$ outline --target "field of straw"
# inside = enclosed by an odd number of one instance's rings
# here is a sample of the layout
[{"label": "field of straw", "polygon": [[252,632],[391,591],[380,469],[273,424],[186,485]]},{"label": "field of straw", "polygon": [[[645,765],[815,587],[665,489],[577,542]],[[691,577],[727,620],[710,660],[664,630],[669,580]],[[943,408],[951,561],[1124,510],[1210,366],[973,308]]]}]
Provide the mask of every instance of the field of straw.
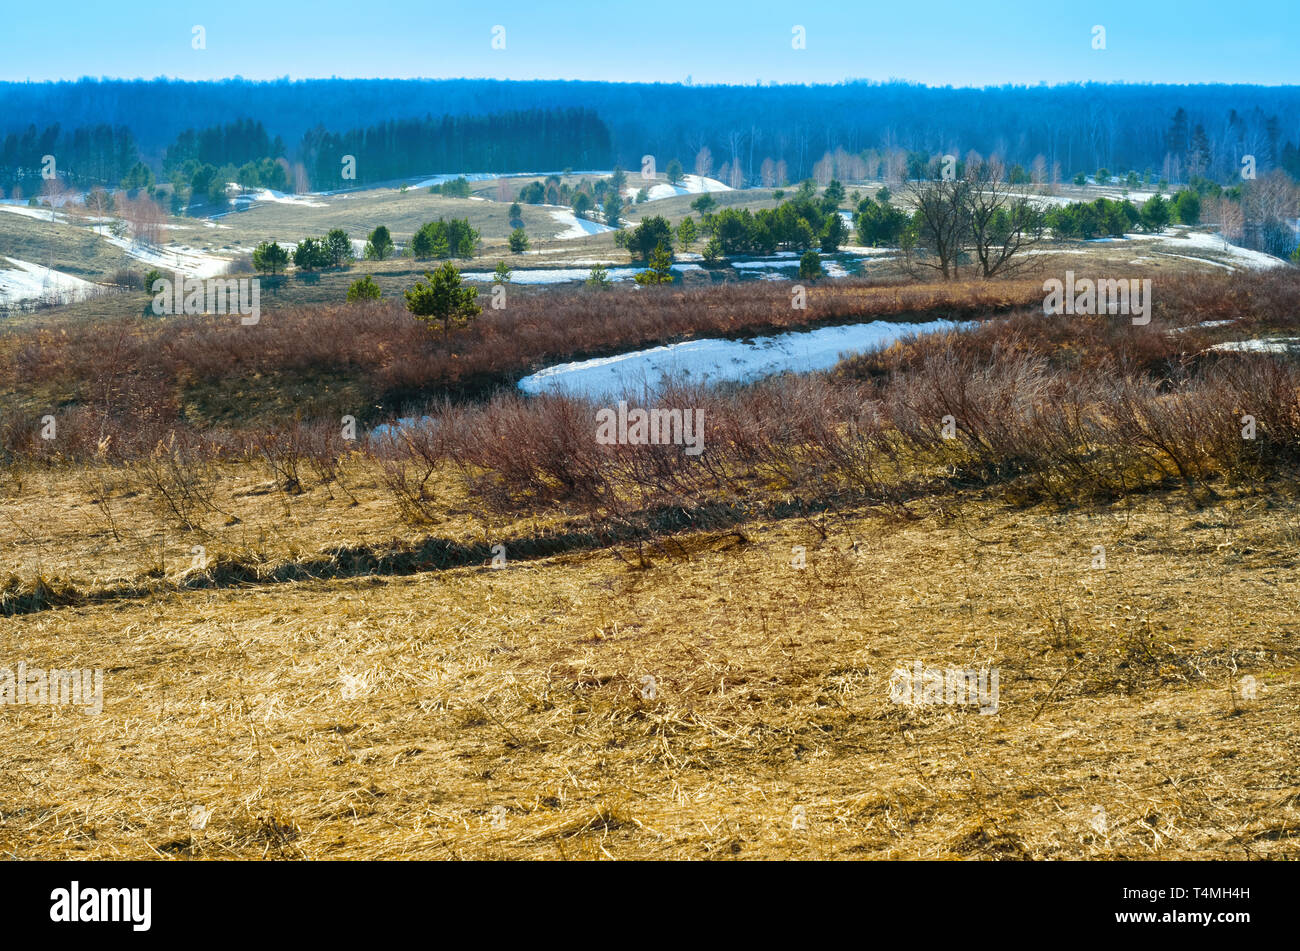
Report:
[{"label": "field of straw", "polygon": [[[620,548],[515,556],[452,569],[410,559],[366,574],[348,572],[341,553],[313,577],[246,579],[211,587],[166,589],[5,617],[5,665],[105,669],[103,713],[59,707],[0,707],[0,757],[9,780],[0,794],[0,854],[26,858],[830,858],[1295,858],[1300,807],[1297,613],[1300,504],[1291,496],[1240,493],[1200,510],[1180,495],[1149,495],[1105,511],[1009,510],[996,500],[936,505],[914,520],[850,511],[834,519],[762,521],[736,531],[692,533],[642,559]],[[265,485],[234,485],[243,524],[284,546],[268,563],[289,558],[302,538],[385,536],[376,477],[352,473],[358,502],[297,499],[286,508]],[[891,703],[890,675],[916,664],[1000,669],[999,710]],[[24,534],[46,525],[49,561],[75,549],[60,536],[95,504],[74,486],[46,484],[6,510],[4,550],[37,554]],[[155,528],[141,511],[120,532],[143,536]],[[109,549],[107,527],[82,532]],[[187,568],[182,540],[169,554]]]}]

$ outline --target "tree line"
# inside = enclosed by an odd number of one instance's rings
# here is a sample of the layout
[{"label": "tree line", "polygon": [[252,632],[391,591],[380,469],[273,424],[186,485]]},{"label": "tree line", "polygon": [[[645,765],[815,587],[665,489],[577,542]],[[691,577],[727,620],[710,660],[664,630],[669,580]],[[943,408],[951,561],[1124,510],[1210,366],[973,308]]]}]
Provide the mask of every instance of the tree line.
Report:
[{"label": "tree line", "polygon": [[[48,168],[61,181],[70,186],[89,188],[95,186],[116,187],[134,170],[137,177],[143,168],[138,147],[130,129],[123,125],[96,124],[65,131],[57,123],[40,129],[32,123],[20,131],[7,134],[0,145],[0,188],[5,191],[0,197],[32,197],[40,193],[43,183],[49,179]],[[53,157],[52,169],[45,156]]]},{"label": "tree line", "polygon": [[480,115],[453,115],[393,120],[340,133],[327,131],[323,124],[305,132],[299,152],[313,188],[321,190],[396,179],[416,174],[453,171],[498,172],[545,171],[564,167],[606,168],[612,160],[609,130],[595,113],[585,108],[537,109]]},{"label": "tree line", "polygon": [[[759,185],[785,167],[775,184],[804,179],[859,179],[846,165],[876,156],[896,178],[898,155],[964,154],[973,149],[1029,171],[1040,158],[1047,177],[1058,167],[1063,182],[1086,169],[1135,169],[1183,183],[1199,172],[1225,183],[1245,155],[1255,155],[1261,173],[1300,162],[1300,88],[1213,84],[1196,85],[1095,83],[974,88],[936,88],[898,81],[814,85],[750,86],[498,80],[358,80],[259,81],[227,80],[217,82],[88,80],[56,83],[0,83],[0,134],[19,131],[38,116],[72,127],[105,123],[130,127],[151,164],[185,128],[219,125],[238,115],[263,120],[288,142],[300,141],[314,128],[363,129],[416,115],[481,115],[514,111],[584,109],[605,119],[611,153],[600,163],[572,159],[529,169],[639,167],[642,154],[655,154],[662,169],[675,156],[690,168],[707,147],[714,174]],[[472,170],[462,164],[446,170]]]}]

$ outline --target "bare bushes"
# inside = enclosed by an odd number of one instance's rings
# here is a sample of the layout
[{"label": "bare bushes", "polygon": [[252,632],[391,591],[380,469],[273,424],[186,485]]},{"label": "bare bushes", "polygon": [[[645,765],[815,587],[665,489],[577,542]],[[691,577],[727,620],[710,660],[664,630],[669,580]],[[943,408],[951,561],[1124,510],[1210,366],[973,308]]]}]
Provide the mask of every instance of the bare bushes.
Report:
[{"label": "bare bushes", "polygon": [[984,363],[970,347],[956,338],[928,348],[905,368],[868,381],[827,375],[781,377],[728,391],[673,386],[661,392],[654,405],[701,412],[704,423],[702,450],[695,456],[679,445],[601,444],[595,436],[600,405],[562,396],[498,398],[485,406],[444,411],[403,435],[389,459],[390,486],[405,509],[431,516],[430,481],[451,467],[465,475],[470,492],[494,512],[578,511],[594,519],[630,521],[667,506],[762,505],[856,500],[907,510],[908,500],[922,493],[964,488],[995,488],[1018,504],[1049,500],[1065,505],[1116,498],[1149,487],[1202,485],[1217,479],[1252,480],[1295,469],[1300,453],[1300,371],[1269,357],[1226,354],[1193,371],[1161,378],[1134,371],[1105,373],[1056,367],[1047,357],[1017,348]]},{"label": "bare bushes", "polygon": [[382,481],[394,499],[404,521],[416,525],[434,522],[442,509],[438,492],[438,480],[446,476],[453,457],[453,435],[457,432],[461,412],[451,404],[444,402],[430,408],[429,414],[422,417],[400,420],[381,431],[370,434],[368,447],[380,460],[382,467]]},{"label": "bare bushes", "polygon": [[[593,292],[584,288],[512,288],[510,308],[494,311],[446,338],[426,332],[397,301],[367,306],[343,304],[276,308],[253,326],[219,315],[180,315],[164,320],[129,318],[70,324],[55,331],[39,328],[17,331],[0,366],[0,389],[27,394],[57,394],[60,407],[95,406],[113,423],[122,422],[120,437],[138,452],[149,453],[163,433],[134,438],[130,432],[145,411],[173,428],[185,421],[180,408],[200,394],[213,406],[232,407],[238,428],[253,428],[266,421],[263,405],[273,412],[290,402],[302,405],[304,391],[320,380],[347,380],[355,392],[354,405],[395,407],[442,396],[479,396],[547,363],[613,352],[695,336],[775,331],[820,323],[928,313],[971,317],[1025,305],[1041,294],[1032,281],[887,287],[847,281],[817,287],[808,294],[807,309],[791,309],[788,288],[761,284],[666,290],[657,293]],[[260,380],[260,402],[249,405],[247,380]],[[306,415],[324,415],[329,405],[323,393]]]},{"label": "bare bushes", "polygon": [[216,505],[215,492],[219,479],[219,471],[212,452],[200,443],[185,435],[174,434],[165,441],[159,442],[148,456],[139,460],[132,470],[135,479],[150,496],[159,510],[170,518],[183,531],[204,531],[204,518],[214,515],[230,516]]},{"label": "bare bushes", "polygon": [[1164,481],[1177,480],[1190,487],[1221,476],[1235,481],[1256,480],[1283,471],[1293,471],[1300,456],[1300,374],[1295,367],[1265,356],[1242,354],[1221,357],[1200,376],[1163,386],[1149,380],[1124,379],[1117,387],[1109,410],[1113,424],[1112,442],[1150,465]]}]

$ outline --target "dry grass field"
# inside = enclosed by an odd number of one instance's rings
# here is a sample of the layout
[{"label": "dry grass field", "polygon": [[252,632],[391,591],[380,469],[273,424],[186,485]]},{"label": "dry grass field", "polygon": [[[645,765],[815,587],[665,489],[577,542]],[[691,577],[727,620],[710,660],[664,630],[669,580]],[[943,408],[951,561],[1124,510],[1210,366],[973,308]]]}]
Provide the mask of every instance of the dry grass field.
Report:
[{"label": "dry grass field", "polygon": [[[186,589],[195,540],[138,498],[125,500],[111,524],[97,505],[93,474],[34,473],[8,493],[0,536],[7,572],[75,576],[86,593],[135,579],[139,592],[4,617],[5,661],[105,670],[103,714],[61,706],[0,709],[0,758],[9,781],[0,796],[0,854],[28,858],[1294,858],[1298,853],[1300,636],[1300,504],[1290,491],[1227,493],[1209,508],[1160,492],[1103,510],[1009,509],[995,494],[934,501],[908,521],[863,510],[684,535],[646,553],[580,547],[551,557],[518,556],[449,568],[414,556],[422,540],[393,517],[371,466],[357,460],[344,478],[352,495],[315,489],[290,499],[252,471],[228,473],[219,501],[233,522],[203,535],[213,559],[255,552],[266,572]],[[892,704],[888,686],[893,669],[923,665],[999,668],[999,710]],[[449,487],[437,535],[489,545],[545,526],[480,520]],[[361,570],[335,547],[409,553]],[[307,570],[279,574],[273,569],[295,560]]]}]

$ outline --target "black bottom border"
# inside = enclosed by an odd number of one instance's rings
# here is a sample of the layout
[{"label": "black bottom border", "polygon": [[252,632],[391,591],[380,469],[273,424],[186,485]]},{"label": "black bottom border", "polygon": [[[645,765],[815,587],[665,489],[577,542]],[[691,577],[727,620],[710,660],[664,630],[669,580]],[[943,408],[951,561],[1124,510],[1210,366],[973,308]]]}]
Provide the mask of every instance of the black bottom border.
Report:
[{"label": "black bottom border", "polygon": [[[605,926],[669,935],[690,918],[711,918],[729,938],[749,932],[764,938],[773,918],[803,919],[805,928],[837,921],[869,934],[893,933],[900,926],[921,941],[928,932],[936,942],[1059,935],[1166,934],[1183,940],[1195,933],[1217,940],[1293,920],[1298,866],[1293,862],[809,863],[658,864],[648,863],[106,862],[74,863],[0,862],[0,904],[8,938],[35,932],[82,936],[112,932],[127,940],[200,934],[211,937],[282,936],[286,938],[405,935],[415,920],[446,916],[464,927],[487,928],[494,939],[516,932],[536,936],[559,925]],[[101,889],[149,889],[149,929],[141,932],[132,922],[53,921],[69,913],[73,883],[88,915],[99,905]],[[143,916],[143,892],[130,893],[137,919]],[[119,891],[104,899],[107,905],[123,900]]]}]

